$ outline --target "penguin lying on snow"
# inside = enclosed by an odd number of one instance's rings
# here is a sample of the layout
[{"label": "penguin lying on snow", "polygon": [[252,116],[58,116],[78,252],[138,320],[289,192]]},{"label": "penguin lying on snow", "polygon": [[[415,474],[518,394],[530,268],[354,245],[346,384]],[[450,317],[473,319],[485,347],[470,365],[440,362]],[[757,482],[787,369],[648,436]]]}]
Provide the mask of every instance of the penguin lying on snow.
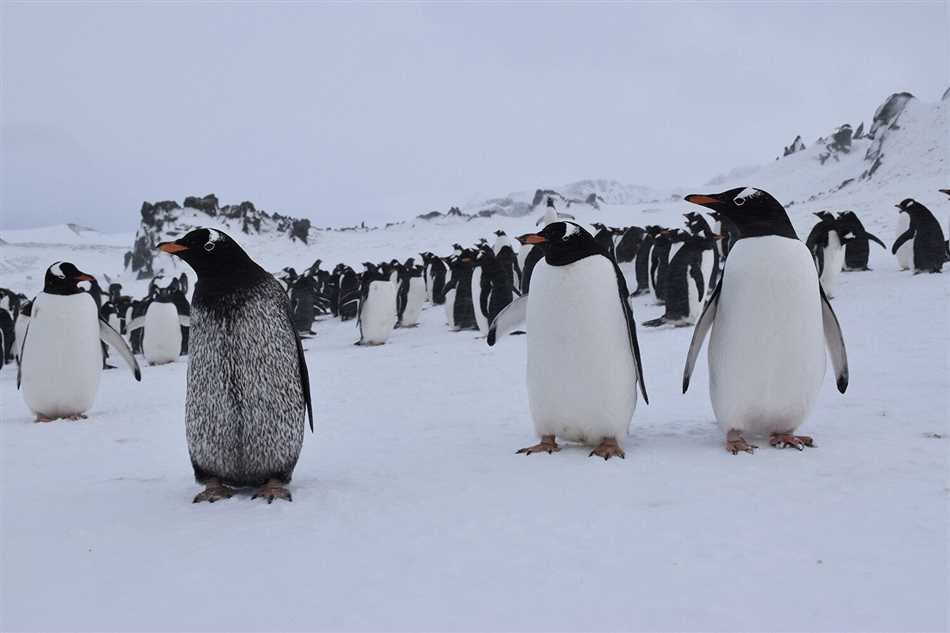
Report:
[{"label": "penguin lying on snow", "polygon": [[845,347],[838,320],[818,280],[818,276],[808,248],[798,238],[783,206],[767,193],[755,188],[739,188],[713,195],[689,195],[685,200],[713,209],[736,223],[740,237],[732,246],[726,268],[693,333],[684,371],[683,393],[688,389],[691,373],[706,334],[712,329],[708,353],[710,394],[715,415],[726,436],[726,449],[734,454],[742,451],[751,453],[756,447],[745,440],[742,433],[764,433],[770,435],[770,444],[779,448],[813,446],[812,438],[793,434],[814,407],[825,371],[825,344],[830,353],[839,392],[844,393],[848,385],[848,367]]},{"label": "penguin lying on snow", "polygon": [[18,343],[20,360],[17,387],[22,389],[25,402],[40,422],[47,422],[57,418],[82,419],[94,401],[103,365],[102,341],[121,354],[137,381],[141,381],[141,372],[132,353],[121,336],[99,316],[94,298],[76,285],[82,281],[94,281],[94,277],[80,271],[70,262],[56,262],[46,270],[44,289],[33,301],[22,342]]},{"label": "penguin lying on snow", "polygon": [[285,486],[290,482],[302,446],[305,415],[313,422],[308,370],[300,341],[293,324],[288,297],[279,282],[250,258],[244,250],[225,233],[212,229],[194,229],[179,240],[159,244],[159,249],[184,259],[197,273],[191,316],[191,343],[185,413],[187,441],[196,480],[207,487],[193,501],[215,501],[232,497],[231,487],[258,487],[253,498],[293,500]]},{"label": "penguin lying on snow", "polygon": [[614,456],[624,457],[621,441],[627,431],[636,406],[638,384],[644,399],[648,403],[636,334],[625,280],[617,264],[586,230],[574,223],[558,221],[547,225],[540,233],[521,236],[519,242],[539,245],[544,251],[544,260],[535,267],[531,293],[514,301],[496,317],[489,331],[488,344],[493,346],[497,337],[510,332],[524,319],[528,320],[527,379],[529,402],[535,429],[541,440],[539,444],[519,450],[523,454],[560,451],[556,438],[595,446],[590,454],[608,459]]},{"label": "penguin lying on snow", "polygon": [[947,248],[942,229],[939,223],[928,208],[911,198],[907,198],[897,205],[900,214],[906,214],[909,218],[909,226],[897,239],[892,248],[892,253],[897,254],[904,243],[913,239],[912,263],[915,275],[922,272],[937,273],[942,272],[942,266],[948,260]]}]

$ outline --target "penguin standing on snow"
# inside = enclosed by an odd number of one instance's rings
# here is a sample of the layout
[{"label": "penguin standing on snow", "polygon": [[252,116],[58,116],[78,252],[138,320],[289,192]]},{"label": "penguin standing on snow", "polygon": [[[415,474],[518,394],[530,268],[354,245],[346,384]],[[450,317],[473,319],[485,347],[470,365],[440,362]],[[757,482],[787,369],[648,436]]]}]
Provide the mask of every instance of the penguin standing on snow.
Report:
[{"label": "penguin standing on snow", "polygon": [[634,264],[637,284],[632,296],[638,296],[649,293],[651,288],[650,277],[650,270],[652,259],[652,252],[655,242],[656,237],[662,232],[662,228],[655,225],[649,225],[645,227],[645,232],[639,247]]},{"label": "penguin standing on snow", "polygon": [[501,267],[507,279],[507,285],[513,288],[520,287],[521,270],[519,266],[518,259],[511,242],[504,230],[495,230],[496,240],[492,248],[493,253],[498,263]]},{"label": "penguin standing on snow", "polygon": [[492,323],[487,344],[493,345],[497,337],[510,332],[524,318],[528,320],[527,379],[530,409],[540,443],[517,451],[524,454],[560,451],[556,438],[594,446],[590,454],[606,459],[625,456],[621,444],[636,407],[638,382],[644,400],[648,402],[634,323],[625,280],[616,263],[585,229],[574,223],[557,221],[548,225],[540,233],[524,235],[518,240],[539,246],[545,250],[545,259],[535,268],[532,292],[509,305]]},{"label": "penguin standing on snow", "polygon": [[17,384],[22,389],[25,402],[35,415],[37,422],[47,422],[57,418],[82,419],[94,401],[103,365],[101,342],[107,343],[123,357],[137,381],[141,380],[140,370],[130,350],[120,335],[104,321],[100,319],[94,298],[76,285],[83,281],[95,281],[92,276],[82,272],[69,262],[55,262],[46,272],[43,291],[34,299],[23,339],[19,346],[20,363]]},{"label": "penguin standing on snow", "polygon": [[414,258],[409,258],[399,269],[399,287],[397,293],[397,318],[396,327],[416,327],[418,323],[426,296],[426,289],[423,277],[424,268],[420,266],[416,266]]},{"label": "penguin standing on snow", "polygon": [[947,248],[942,228],[928,208],[911,198],[907,198],[897,205],[900,215],[906,214],[909,218],[909,226],[897,239],[892,248],[892,253],[897,254],[902,245],[913,239],[912,264],[915,275],[922,272],[935,273],[942,272],[942,266],[947,260]]},{"label": "penguin standing on snow", "polygon": [[428,300],[434,305],[441,305],[445,303],[445,293],[446,277],[448,268],[443,260],[439,257],[430,252],[420,253],[425,263],[425,276]]},{"label": "penguin standing on snow", "polygon": [[341,321],[347,321],[358,317],[359,308],[361,296],[361,283],[358,275],[351,267],[346,266],[340,275],[339,286],[339,314]]},{"label": "penguin standing on snow", "polygon": [[708,354],[710,395],[716,417],[726,436],[726,448],[730,453],[751,452],[757,447],[747,442],[743,434],[767,434],[771,446],[802,448],[813,445],[812,438],[793,434],[814,408],[825,372],[827,344],[840,393],[844,393],[848,384],[848,368],[845,347],[837,318],[821,286],[809,249],[799,240],[783,206],[766,192],[752,188],[738,188],[714,195],[689,195],[685,200],[710,208],[735,222],[740,236],[731,249],[727,266],[693,333],[684,371],[683,392],[687,390],[694,365],[706,334],[711,330]]},{"label": "penguin standing on snow", "polygon": [[370,262],[364,263],[365,270],[362,276],[362,292],[359,306],[358,325],[360,333],[360,338],[355,344],[373,346],[385,344],[396,323],[396,287],[392,280],[392,274],[396,271],[388,271],[387,267],[378,267]]},{"label": "penguin standing on snow", "polygon": [[822,211],[813,214],[819,218],[819,222],[813,227],[805,243],[812,253],[818,272],[821,285],[828,298],[833,298],[838,277],[843,268],[845,256],[843,237],[837,220],[834,215],[826,211]]},{"label": "penguin standing on snow", "polygon": [[843,270],[847,272],[862,271],[869,271],[868,263],[869,255],[869,241],[874,241],[882,247],[887,248],[880,239],[867,231],[854,211],[845,211],[838,214],[837,223],[845,237],[845,257]]},{"label": "penguin standing on snow", "polygon": [[211,502],[232,497],[232,488],[257,487],[252,498],[263,497],[270,503],[276,498],[293,500],[286,486],[290,481],[302,447],[305,419],[309,414],[311,430],[313,423],[308,372],[303,350],[292,321],[289,300],[279,281],[253,261],[233,239],[216,229],[194,229],[178,240],[159,244],[158,249],[183,259],[198,274],[192,301],[190,352],[185,413],[187,443],[196,480],[207,487],[193,499]]},{"label": "penguin standing on snow", "polygon": [[708,293],[718,284],[718,279],[721,272],[721,263],[720,252],[717,244],[722,238],[713,231],[705,217],[699,213],[690,212],[685,214],[687,226],[692,234],[704,240],[703,244],[710,245],[709,249],[704,249],[702,255],[702,273]]},{"label": "penguin standing on snow", "polygon": [[447,286],[446,303],[445,302],[449,324],[454,331],[479,329],[475,314],[473,278],[476,264],[476,253],[469,249],[463,249],[460,255],[451,263],[452,275],[451,280]]},{"label": "penguin standing on snow", "polygon": [[644,322],[643,326],[656,327],[669,324],[678,328],[696,323],[700,315],[706,291],[706,279],[703,268],[704,256],[714,249],[714,239],[700,235],[690,235],[673,257],[667,266],[665,285],[665,313],[661,317]]},{"label": "penguin standing on snow", "polygon": [[176,302],[175,295],[180,292],[178,279],[173,279],[167,286],[162,287],[159,282],[160,277],[152,280],[150,287],[150,294],[144,309],[144,316],[134,319],[130,327],[132,331],[141,330],[141,338],[142,351],[147,362],[151,365],[159,365],[175,362],[181,353],[183,343],[182,328],[191,326],[189,317],[180,314]]}]

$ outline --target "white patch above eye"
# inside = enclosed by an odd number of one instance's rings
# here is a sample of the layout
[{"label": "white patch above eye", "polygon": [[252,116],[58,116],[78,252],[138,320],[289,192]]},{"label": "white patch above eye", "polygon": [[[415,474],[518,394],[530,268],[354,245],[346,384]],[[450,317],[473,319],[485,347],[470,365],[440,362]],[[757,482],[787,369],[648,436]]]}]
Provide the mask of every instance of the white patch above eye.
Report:
[{"label": "white patch above eye", "polygon": [[209,240],[205,243],[204,248],[206,251],[210,251],[214,250],[216,243],[224,240],[224,234],[214,229],[207,229],[209,236]]},{"label": "white patch above eye", "polygon": [[736,206],[742,206],[749,199],[750,199],[763,194],[760,190],[753,188],[745,188],[734,197],[733,201]]},{"label": "white patch above eye", "polygon": [[52,274],[57,277],[61,279],[65,279],[65,275],[61,269],[61,262],[56,262],[49,269]]},{"label": "white patch above eye", "polygon": [[580,229],[580,227],[573,223],[569,222],[564,222],[565,227],[565,231],[564,235],[562,239],[566,239],[571,236],[578,233]]}]

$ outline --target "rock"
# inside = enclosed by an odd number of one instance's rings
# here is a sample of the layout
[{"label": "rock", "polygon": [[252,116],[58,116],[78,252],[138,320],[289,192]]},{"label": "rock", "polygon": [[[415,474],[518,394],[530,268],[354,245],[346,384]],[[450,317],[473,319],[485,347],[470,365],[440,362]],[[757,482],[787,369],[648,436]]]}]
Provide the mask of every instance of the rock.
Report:
[{"label": "rock", "polygon": [[806,147],[803,142],[800,135],[796,136],[791,145],[784,147],[783,157],[793,154],[806,149]]},{"label": "rock", "polygon": [[218,198],[213,194],[209,194],[201,198],[194,196],[186,197],[182,205],[187,208],[191,208],[203,211],[213,216],[217,213],[218,207]]}]

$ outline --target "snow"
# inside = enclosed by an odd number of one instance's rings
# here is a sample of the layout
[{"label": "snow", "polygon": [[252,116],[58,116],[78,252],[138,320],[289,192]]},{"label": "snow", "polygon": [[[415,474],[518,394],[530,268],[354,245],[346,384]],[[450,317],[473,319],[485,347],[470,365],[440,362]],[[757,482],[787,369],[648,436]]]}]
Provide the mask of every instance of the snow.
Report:
[{"label": "snow", "polygon": [[[103,373],[97,400],[86,421],[36,424],[16,388],[14,367],[0,370],[0,629],[92,631],[173,630],[572,630],[841,631],[947,630],[950,558],[947,531],[950,507],[950,278],[899,272],[894,257],[872,244],[869,272],[841,274],[834,304],[847,343],[851,378],[847,394],[837,394],[829,368],[815,411],[799,432],[814,436],[818,449],[772,450],[761,437],[756,455],[727,455],[710,406],[705,358],[699,358],[688,394],[679,390],[691,329],[638,329],[650,404],[639,403],[625,446],[626,460],[595,460],[584,447],[569,446],[556,455],[515,456],[515,449],[535,443],[525,386],[525,336],[506,337],[491,349],[473,332],[450,333],[441,307],[424,309],[419,328],[395,330],[384,347],[356,347],[357,325],[324,319],[314,325],[319,336],[306,340],[317,432],[308,436],[291,487],[294,503],[253,501],[245,494],[218,503],[197,505],[183,424],[187,360],[142,368],[143,382],[135,384],[124,367]],[[945,166],[947,134],[922,139],[892,134],[883,165],[873,179],[809,200],[827,188],[808,149],[704,193],[740,186],[761,187],[785,203],[800,235],[806,235],[819,208],[854,208],[869,229],[889,242],[896,220],[895,202],[912,195],[944,218],[949,204],[935,186]],[[453,241],[467,244],[502,227],[511,236],[534,229],[534,215],[439,223],[415,222],[374,231],[321,232],[310,247],[230,232],[272,271],[291,264],[299,270],[320,256],[326,265],[405,257],[427,250],[448,255]],[[106,274],[140,295],[149,283],[122,272],[122,255],[133,239],[63,240],[63,232],[37,229],[30,233],[1,231],[0,286],[36,294],[48,263],[62,258],[93,274]],[[686,202],[658,202],[585,209],[583,223],[680,225]],[[911,103],[901,120],[902,132],[944,116],[939,105]],[[649,296],[635,299],[635,317],[641,322],[663,313]]]}]

